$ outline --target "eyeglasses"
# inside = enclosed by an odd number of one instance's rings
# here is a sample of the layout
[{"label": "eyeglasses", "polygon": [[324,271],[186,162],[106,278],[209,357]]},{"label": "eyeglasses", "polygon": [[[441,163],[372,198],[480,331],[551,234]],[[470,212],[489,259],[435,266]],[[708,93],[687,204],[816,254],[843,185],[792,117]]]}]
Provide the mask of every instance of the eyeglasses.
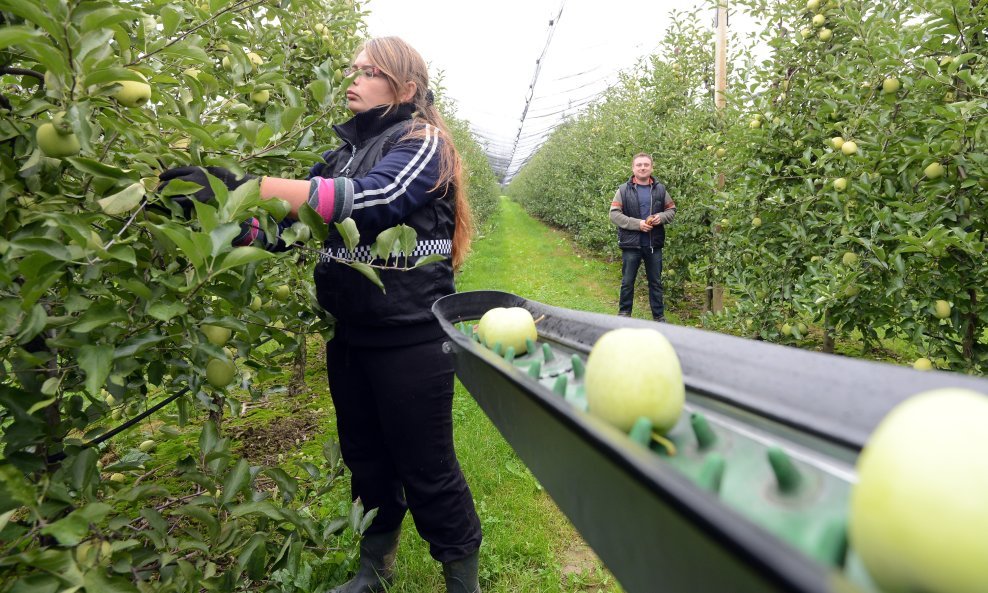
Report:
[{"label": "eyeglasses", "polygon": [[346,69],[344,73],[346,77],[356,76],[357,78],[361,77],[372,78],[378,77],[383,75],[383,73],[378,67],[369,65],[367,66],[360,66],[352,65]]}]

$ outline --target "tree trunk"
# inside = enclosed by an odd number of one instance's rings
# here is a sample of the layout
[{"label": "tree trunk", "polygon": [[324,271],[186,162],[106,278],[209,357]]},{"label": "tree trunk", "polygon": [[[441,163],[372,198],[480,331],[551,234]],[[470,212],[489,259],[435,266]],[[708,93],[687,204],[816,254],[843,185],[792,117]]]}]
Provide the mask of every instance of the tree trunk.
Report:
[{"label": "tree trunk", "polygon": [[833,331],[831,324],[831,318],[829,310],[826,310],[824,317],[824,335],[823,352],[830,354],[834,353],[835,341]]},{"label": "tree trunk", "polygon": [[970,307],[966,322],[966,328],[962,344],[963,354],[966,360],[969,369],[973,369],[976,363],[974,359],[974,351],[978,320],[977,309],[977,294],[974,288],[968,289],[970,301]]}]

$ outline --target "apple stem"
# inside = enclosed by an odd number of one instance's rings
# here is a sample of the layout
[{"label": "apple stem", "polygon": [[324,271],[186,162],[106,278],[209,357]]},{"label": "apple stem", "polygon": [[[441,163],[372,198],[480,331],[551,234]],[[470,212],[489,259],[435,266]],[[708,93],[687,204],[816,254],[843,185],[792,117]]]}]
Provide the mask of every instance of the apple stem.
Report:
[{"label": "apple stem", "polygon": [[534,323],[537,324],[544,320],[546,317],[546,315],[544,314],[534,320]]},{"label": "apple stem", "polygon": [[669,457],[677,455],[677,448],[673,442],[662,435],[652,430],[651,437],[652,441],[664,448]]}]

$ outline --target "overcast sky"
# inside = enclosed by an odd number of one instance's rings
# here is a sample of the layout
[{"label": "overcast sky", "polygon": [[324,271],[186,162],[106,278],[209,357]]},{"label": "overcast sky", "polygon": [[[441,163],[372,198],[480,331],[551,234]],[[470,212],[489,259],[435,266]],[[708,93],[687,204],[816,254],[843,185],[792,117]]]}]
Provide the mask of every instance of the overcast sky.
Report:
[{"label": "overcast sky", "polygon": [[[479,2],[464,0],[369,0],[365,7],[371,13],[366,19],[371,36],[398,35],[414,46],[429,63],[432,77],[443,71],[447,95],[456,102],[458,116],[467,120],[490,154],[509,154],[514,143],[537,64],[550,34],[550,23],[560,13],[541,67],[514,162],[516,167],[564,115],[573,113],[615,81],[618,70],[633,67],[638,59],[655,51],[669,25],[669,12],[710,5],[707,0],[506,0]],[[731,27],[737,30],[752,25],[742,15],[732,18]],[[714,11],[710,8],[708,23],[712,28]]]}]

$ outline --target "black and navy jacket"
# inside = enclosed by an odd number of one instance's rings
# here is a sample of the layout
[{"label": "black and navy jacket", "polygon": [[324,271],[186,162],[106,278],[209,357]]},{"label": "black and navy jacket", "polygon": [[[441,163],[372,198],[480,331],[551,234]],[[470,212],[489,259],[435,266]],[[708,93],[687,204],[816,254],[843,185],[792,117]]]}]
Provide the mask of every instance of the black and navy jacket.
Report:
[{"label": "black and navy jacket", "polygon": [[[318,303],[337,319],[337,336],[361,346],[396,346],[427,341],[444,335],[430,308],[436,300],[455,291],[450,257],[455,220],[454,192],[448,184],[436,188],[443,140],[435,127],[412,119],[413,105],[403,104],[388,114],[383,106],[359,114],[334,129],[343,142],[341,148],[323,154],[324,162],[312,166],[309,179],[320,178],[319,183],[332,184],[331,188],[313,195],[309,203],[333,229],[324,244],[323,254],[314,271]],[[436,253],[447,256],[446,260],[409,271],[380,270],[385,293],[355,269],[332,260],[332,256],[371,263],[370,247],[380,232],[399,224],[410,226],[417,232],[418,246],[408,259],[408,266],[424,255]],[[341,221],[352,217],[360,233],[360,242],[353,252],[348,251],[332,223]],[[415,137],[407,137],[413,126],[417,126]]]}]

